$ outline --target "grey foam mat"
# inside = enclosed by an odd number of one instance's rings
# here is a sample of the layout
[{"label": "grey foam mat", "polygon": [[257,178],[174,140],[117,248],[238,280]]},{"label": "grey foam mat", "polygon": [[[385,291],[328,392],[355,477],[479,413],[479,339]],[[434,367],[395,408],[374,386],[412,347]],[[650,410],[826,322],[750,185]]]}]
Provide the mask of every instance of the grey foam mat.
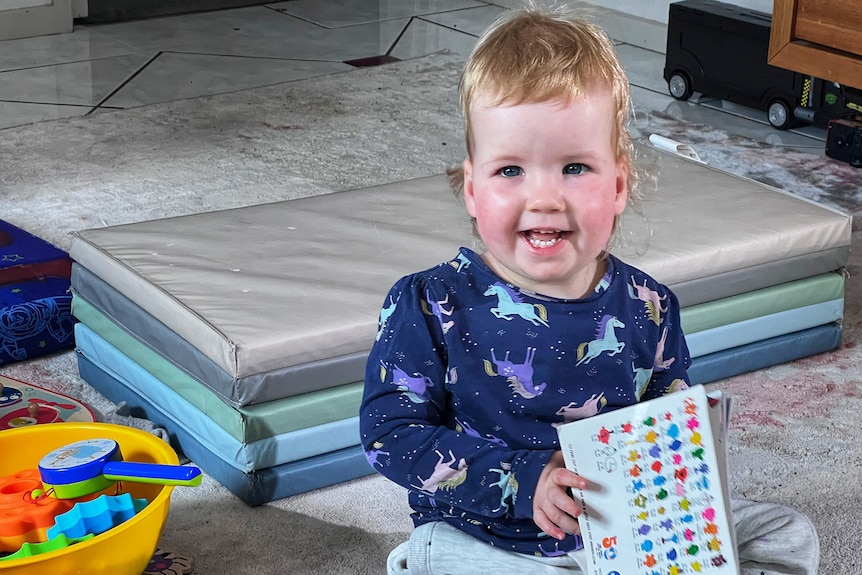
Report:
[{"label": "grey foam mat", "polygon": [[[291,391],[282,386],[252,383],[252,375],[367,353],[376,332],[378,314],[386,291],[401,275],[454,258],[459,245],[472,245],[471,229],[463,208],[450,194],[444,176],[432,177],[289,201],[77,232],[70,250],[71,257],[141,307],[227,372],[232,382],[245,381],[220,392],[237,406],[281,398]],[[670,155],[663,156],[657,189],[643,205],[646,219],[635,213],[624,217],[626,245],[614,253],[672,287],[683,305],[705,302],[838,269],[848,261],[851,228],[849,216],[767,186]]]}]

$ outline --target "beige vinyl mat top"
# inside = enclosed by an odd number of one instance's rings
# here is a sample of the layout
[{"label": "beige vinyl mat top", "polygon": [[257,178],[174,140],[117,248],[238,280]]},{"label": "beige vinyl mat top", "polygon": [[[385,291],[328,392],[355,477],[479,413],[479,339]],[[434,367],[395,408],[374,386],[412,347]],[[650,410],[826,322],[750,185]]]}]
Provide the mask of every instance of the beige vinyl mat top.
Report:
[{"label": "beige vinyl mat top", "polygon": [[[72,259],[113,287],[236,378],[368,352],[376,332],[378,315],[387,291],[400,276],[455,258],[459,245],[475,246],[466,212],[450,192],[442,175],[321,196],[76,232],[70,251]],[[685,307],[839,269],[848,259],[851,230],[850,216],[744,178],[674,156],[661,155],[657,190],[643,203],[641,213],[628,213],[623,217],[622,245],[613,252],[672,287]],[[237,404],[253,403],[280,396],[264,388],[234,391]]]}]

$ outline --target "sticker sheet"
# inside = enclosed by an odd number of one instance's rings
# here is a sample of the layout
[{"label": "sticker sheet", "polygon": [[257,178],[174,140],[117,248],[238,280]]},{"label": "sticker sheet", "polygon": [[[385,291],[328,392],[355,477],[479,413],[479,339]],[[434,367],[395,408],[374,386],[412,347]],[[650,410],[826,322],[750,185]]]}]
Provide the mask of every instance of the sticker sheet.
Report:
[{"label": "sticker sheet", "polygon": [[739,573],[724,475],[726,449],[723,436],[727,415],[727,403],[724,397],[709,398],[701,385],[688,389],[633,406],[564,425],[559,428],[561,445],[568,467],[590,481],[590,487],[575,494],[584,509],[580,522],[592,575],[674,575]]}]

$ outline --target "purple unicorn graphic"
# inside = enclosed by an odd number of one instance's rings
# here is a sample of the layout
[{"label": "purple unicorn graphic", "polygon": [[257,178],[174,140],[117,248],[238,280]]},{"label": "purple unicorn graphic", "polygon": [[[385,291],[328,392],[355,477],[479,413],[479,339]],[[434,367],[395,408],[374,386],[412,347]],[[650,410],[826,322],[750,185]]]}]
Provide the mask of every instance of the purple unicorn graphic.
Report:
[{"label": "purple unicorn graphic", "polygon": [[390,453],[382,450],[383,444],[380,442],[375,442],[371,449],[365,452],[366,459],[371,466],[379,465],[384,468],[384,464],[380,460],[380,456],[388,456]]},{"label": "purple unicorn graphic", "polygon": [[437,301],[432,298],[430,292],[426,292],[426,298],[420,303],[425,314],[435,316],[438,320],[445,335],[454,325],[454,321],[444,321],[443,316],[450,317],[454,311],[454,308],[447,309],[443,306],[448,303],[448,293],[443,300]]},{"label": "purple unicorn graphic", "polygon": [[[491,362],[484,360],[485,371],[489,375],[506,377],[509,385],[515,393],[527,399],[531,399],[541,394],[546,387],[546,382],[534,386],[533,379],[534,371],[532,365],[535,354],[536,348],[527,347],[525,362],[521,364],[516,364],[509,361],[509,350],[501,361],[497,359],[493,348],[491,348]],[[497,372],[493,371],[496,366]]]},{"label": "purple unicorn graphic", "polygon": [[[424,403],[428,401],[425,395],[428,387],[433,387],[433,381],[429,378],[418,372],[412,376],[408,374],[397,365],[393,367],[393,378],[391,383],[397,387],[408,399],[414,403]],[[387,366],[381,362],[381,380],[385,380]]]},{"label": "purple unicorn graphic", "polygon": [[456,431],[461,431],[469,436],[473,437],[504,446],[508,446],[507,442],[491,434],[487,436],[483,436],[465,421],[463,421],[456,419]]}]

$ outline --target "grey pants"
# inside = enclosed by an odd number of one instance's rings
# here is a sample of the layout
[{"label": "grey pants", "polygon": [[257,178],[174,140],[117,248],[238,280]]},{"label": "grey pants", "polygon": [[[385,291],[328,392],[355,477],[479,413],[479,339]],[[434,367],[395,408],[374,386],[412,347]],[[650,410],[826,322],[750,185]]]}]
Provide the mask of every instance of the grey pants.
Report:
[{"label": "grey pants", "polygon": [[[486,575],[494,573],[541,575],[585,574],[587,570],[585,553],[581,551],[558,557],[543,557],[514,553],[492,547],[442,522],[425,524],[415,529],[409,540],[401,544],[391,552],[387,561],[388,575]],[[819,543],[815,529],[806,516],[784,505],[733,499],[731,507],[736,530],[738,551],[742,575],[816,575],[819,562]]]}]

